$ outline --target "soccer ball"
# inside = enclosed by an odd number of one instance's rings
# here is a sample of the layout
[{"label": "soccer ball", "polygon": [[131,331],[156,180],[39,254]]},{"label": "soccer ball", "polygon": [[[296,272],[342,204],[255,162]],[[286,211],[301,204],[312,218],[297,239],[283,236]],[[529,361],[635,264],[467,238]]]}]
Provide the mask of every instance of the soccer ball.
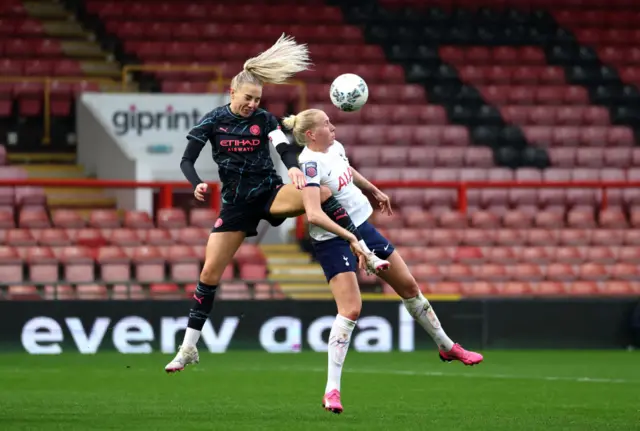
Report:
[{"label": "soccer ball", "polygon": [[339,109],[346,112],[350,112],[357,111],[364,106],[368,99],[368,87],[366,83],[360,76],[349,73],[338,76],[332,83],[330,89],[330,98],[332,103]]}]

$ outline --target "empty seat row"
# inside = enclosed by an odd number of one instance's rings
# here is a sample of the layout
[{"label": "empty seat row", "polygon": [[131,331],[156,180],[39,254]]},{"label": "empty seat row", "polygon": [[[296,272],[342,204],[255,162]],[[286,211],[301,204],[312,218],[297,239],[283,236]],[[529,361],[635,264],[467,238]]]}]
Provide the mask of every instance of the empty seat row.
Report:
[{"label": "empty seat row", "polygon": [[[163,53],[158,48],[162,46],[166,48],[165,56],[182,60],[192,58],[204,61],[211,59],[211,52],[216,52],[216,59],[243,60],[265,50],[271,46],[271,42],[240,41],[240,42],[225,43],[218,40],[203,41],[195,35],[184,41],[170,36],[165,23],[154,24],[153,27],[158,26],[157,31],[170,41],[153,41],[160,38],[145,34],[140,23],[127,23],[128,25],[118,27],[118,36],[124,40],[126,49],[138,53],[142,56],[157,57]],[[377,64],[386,62],[384,51],[379,45],[356,43],[345,44],[322,43],[308,43],[308,50],[318,68],[332,61],[337,61],[355,64]],[[125,34],[125,32],[134,31],[136,34]],[[4,43],[8,46],[8,40]],[[18,45],[19,41],[13,44]]]},{"label": "empty seat row", "polygon": [[[145,244],[156,246],[168,246],[174,244],[199,245],[206,245],[209,234],[210,228],[186,227],[185,228],[165,229],[160,228],[152,229],[131,229],[127,228],[107,229],[83,228],[79,229],[47,228],[0,229],[0,243],[5,244],[25,247],[39,245],[63,246],[74,244],[95,247],[105,245],[135,246]],[[251,248],[245,248],[241,255],[253,256],[254,259],[262,259],[262,254],[259,249]]]},{"label": "empty seat row", "polygon": [[550,148],[548,152],[552,166],[560,168],[584,167],[599,168],[630,168],[636,166],[640,166],[640,148],[624,147],[617,148],[569,147],[559,147],[555,148]]},{"label": "empty seat row", "polygon": [[640,273],[637,264],[622,263],[616,264],[604,264],[594,263],[574,264],[555,262],[547,264],[535,264],[531,263],[515,264],[480,263],[467,265],[458,263],[440,265],[427,263],[411,265],[410,270],[418,282],[456,281],[460,282],[483,281],[496,282],[519,281],[592,281],[623,280],[636,281]]},{"label": "empty seat row", "polygon": [[463,263],[469,265],[489,263],[507,265],[515,265],[520,263],[545,265],[550,263],[583,264],[590,263],[605,264],[626,263],[636,265],[640,264],[640,250],[635,246],[526,246],[433,246],[429,247],[411,246],[398,246],[398,250],[405,260],[411,264],[447,265],[453,263]]},{"label": "empty seat row", "polygon": [[640,228],[640,208],[635,207],[626,212],[619,207],[613,207],[602,210],[596,211],[592,207],[568,209],[564,207],[542,209],[533,213],[516,209],[497,213],[490,211],[471,208],[465,213],[458,211],[432,212],[420,207],[420,197],[412,193],[400,194],[400,191],[411,191],[404,189],[389,194],[396,210],[392,216],[382,215],[376,212],[373,216],[375,223],[387,229],[408,227],[429,229],[438,228],[461,229],[469,228],[484,229],[510,228],[514,229],[543,228],[547,229],[586,228],[623,229],[630,227]]},{"label": "empty seat row", "polygon": [[354,125],[378,125],[383,124],[417,126],[425,124],[432,125],[444,125],[449,123],[444,106],[438,105],[377,104],[369,101],[365,109],[353,112],[347,112],[337,109],[333,104],[327,103],[313,103],[309,105],[310,108],[321,109],[327,114],[334,125],[341,125],[345,124]]},{"label": "empty seat row", "polygon": [[[451,281],[420,283],[420,288],[425,295],[460,295],[470,297],[513,296],[522,297],[558,297],[577,296],[581,297],[631,295],[638,295],[640,291],[640,282],[625,280],[616,280],[599,282],[593,281],[572,281],[568,282],[554,281],[529,282],[525,281],[501,282],[474,281],[468,282],[455,282]],[[393,294],[393,289],[385,284],[383,292]]]},{"label": "empty seat row", "polygon": [[[140,39],[154,40],[213,41],[225,40],[229,34],[233,34],[235,40],[259,43],[264,43],[265,40],[276,40],[284,33],[293,36],[299,41],[306,43],[327,43],[364,44],[363,33],[359,27],[345,23],[322,25],[281,24],[277,25],[261,22],[229,24],[226,18],[215,24],[207,20],[200,22],[190,22],[186,23],[180,20],[144,25],[140,22],[132,23],[112,19],[105,22],[106,30],[126,41]],[[263,18],[252,13],[251,16]]]},{"label": "empty seat row", "polygon": [[561,245],[568,246],[628,246],[637,247],[640,243],[640,229],[550,229],[546,228],[524,229],[446,229],[436,228],[432,229],[410,228],[402,228],[388,229],[381,225],[377,225],[388,239],[398,245],[442,247],[463,245],[478,246],[490,246],[494,245],[509,246],[540,246],[544,247]]},{"label": "empty seat row", "polygon": [[[590,105],[589,96],[586,88],[581,86],[568,85],[480,85],[476,89],[482,97],[488,102],[495,105]],[[456,97],[464,100],[465,94],[460,92]]]},{"label": "empty seat row", "polygon": [[[162,82],[162,91],[170,93],[198,93],[211,92],[216,86],[217,73],[211,70],[197,72],[194,65],[194,71],[158,71],[153,74]],[[414,84],[385,84],[372,82],[368,83],[369,89],[369,97],[368,104],[372,106],[378,104],[384,105],[395,104],[410,105],[409,109],[415,109],[417,105],[426,104],[426,94],[423,86]],[[286,102],[299,100],[301,93],[306,94],[308,104],[325,106],[329,97],[330,83],[319,83],[308,83],[303,86],[292,83],[288,85],[268,85],[264,87],[263,94],[265,103],[272,102]],[[213,65],[220,70],[224,77],[233,77],[242,69],[242,64],[217,63]],[[432,106],[428,109],[431,120],[433,116],[442,119],[442,108]],[[355,113],[343,113],[346,118],[349,114],[360,115]],[[410,121],[405,119],[403,123]],[[437,111],[434,115],[432,111]]]},{"label": "empty seat row", "polygon": [[[42,287],[27,284],[13,285],[4,290],[0,289],[0,299],[19,300],[98,300],[111,299],[115,300],[130,299],[182,299],[193,296],[196,284],[188,284],[183,287],[177,283],[152,283],[146,286],[135,283],[121,284],[108,284],[84,283],[73,286],[64,284],[46,285]],[[284,295],[277,284],[257,283],[250,288],[248,284],[231,280],[225,280],[219,285],[216,296],[216,300],[266,299],[284,299]]]},{"label": "empty seat row", "polygon": [[336,131],[336,138],[348,148],[352,145],[375,146],[395,145],[402,146],[412,145],[418,151],[442,145],[447,146],[466,146],[470,144],[469,130],[465,126],[453,125],[415,126],[410,127],[398,125],[370,125],[366,127],[362,127],[355,125],[341,125]]},{"label": "empty seat row", "polygon": [[26,17],[25,14],[20,13],[15,16],[6,16],[6,9],[3,10],[4,2],[0,7],[0,37],[40,37],[47,36],[44,27],[40,21]]},{"label": "empty seat row", "polygon": [[295,22],[302,24],[341,24],[343,20],[341,8],[319,4],[294,5],[290,4],[281,5],[273,4],[237,4],[221,3],[195,4],[185,5],[178,2],[169,2],[165,1],[157,5],[147,2],[131,2],[127,4],[119,2],[99,1],[89,1],[87,5],[87,12],[98,15],[101,19],[112,19],[150,21],[202,21],[226,23],[229,16],[237,17],[236,22],[243,23],[269,22],[275,24],[288,24]]},{"label": "empty seat row", "polygon": [[[222,45],[217,49],[206,42],[195,43],[191,42],[141,42],[127,41],[124,48],[128,53],[136,55],[142,62],[153,63],[171,62],[180,63],[205,63],[212,62],[212,50],[216,53],[214,65],[219,65],[225,75],[232,73],[237,73],[241,70],[242,62],[248,58],[256,55],[270,46],[257,47],[250,43],[227,43]],[[405,77],[403,68],[399,65],[382,62],[368,63],[355,63],[354,59],[348,57],[329,63],[318,63],[312,70],[295,77],[300,79],[307,78],[314,82],[331,82],[337,76],[344,73],[353,73],[359,75],[368,82],[390,84],[404,83]],[[220,62],[225,62],[230,65],[225,68]]]},{"label": "empty seat row", "polygon": [[526,65],[535,65],[542,66],[546,65],[546,58],[544,52],[541,48],[534,46],[515,47],[503,46],[496,47],[480,46],[465,47],[461,46],[440,46],[439,53],[443,61],[457,65],[515,65],[519,66]]},{"label": "empty seat row", "polygon": [[[76,247],[49,248],[39,247],[32,247],[20,254],[18,249],[0,248],[0,274],[4,284],[28,281],[34,283],[56,283],[60,280],[72,283],[100,281],[105,282],[123,282],[134,280],[139,283],[168,281],[193,283],[199,279],[202,263],[191,247],[183,247],[179,251],[174,247],[167,247],[161,250],[148,247],[127,248],[105,247],[96,250],[95,259],[90,255],[76,255],[80,250]],[[238,277],[245,281],[261,281],[267,277],[267,269],[264,263],[243,262],[239,263],[237,275],[233,264],[228,265],[222,275],[222,280],[232,280]]]},{"label": "empty seat row", "polygon": [[155,227],[164,228],[183,228],[189,226],[204,228],[210,228],[217,218],[217,213],[211,208],[193,208],[188,213],[180,208],[161,208],[157,210],[155,222],[147,212],[132,210],[127,211],[121,216],[117,210],[109,209],[96,209],[91,211],[87,219],[83,218],[78,212],[68,209],[60,209],[52,210],[50,215],[45,208],[27,208],[22,210],[14,216],[13,211],[9,210],[0,210],[0,229],[12,228],[16,226],[38,228],[56,227],[78,229],[88,227],[110,229],[124,227],[138,229],[151,229]]},{"label": "empty seat row", "polygon": [[[361,169],[361,173],[367,178],[391,180],[418,180],[454,183],[450,186],[455,189],[460,181],[471,182],[475,181],[486,182],[521,182],[525,181],[538,183],[551,182],[595,182],[599,181],[630,182],[640,181],[640,169],[635,167],[627,170],[616,168],[550,168],[542,170],[531,168],[521,168],[513,170],[505,168],[477,169],[470,169],[450,167],[449,168],[439,167],[419,170],[415,168],[382,167],[376,168],[368,167]],[[486,185],[477,189],[482,192],[492,191]],[[412,155],[422,158],[422,151],[414,151]],[[541,186],[535,185],[530,189],[543,191]],[[634,191],[635,185],[626,187],[630,191]],[[425,184],[420,192],[428,192]],[[510,189],[517,190],[519,187],[504,187]],[[401,188],[403,184],[399,184],[393,188]],[[599,184],[592,187],[602,188]]]},{"label": "empty seat row", "polygon": [[433,0],[425,4],[423,0],[379,0],[380,4],[387,8],[402,8],[409,7],[416,10],[423,7],[428,11],[436,9],[435,15],[445,15],[450,9],[454,14],[457,8],[464,8],[464,14],[477,14],[483,17],[505,16],[511,19],[516,16],[520,16],[539,9],[562,8],[559,10],[582,10],[589,7],[599,9],[628,11],[638,7],[634,0],[584,0],[559,2],[555,0],[528,0],[524,2],[520,0]]},{"label": "empty seat row", "polygon": [[[44,59],[40,58],[27,60],[12,58],[0,58],[0,76],[62,76],[71,77],[83,75],[83,71],[79,62],[75,60],[67,59],[61,57],[58,59]],[[41,83],[31,83],[26,81],[19,84],[28,88],[44,84]],[[11,83],[3,82],[3,84],[13,84]]]},{"label": "empty seat row", "polygon": [[599,27],[605,29],[613,28],[622,29],[634,29],[640,17],[640,12],[633,10],[608,10],[594,9],[590,10],[562,9],[556,9],[551,12],[560,25],[570,27]]},{"label": "empty seat row", "polygon": [[621,46],[636,45],[636,41],[640,38],[640,30],[635,29],[615,28],[598,28],[581,26],[581,28],[575,28],[573,32],[576,38],[581,44],[590,45],[602,45]]},{"label": "empty seat row", "polygon": [[561,126],[565,125],[576,126],[587,126],[591,125],[602,126],[610,124],[610,115],[608,109],[603,106],[536,106],[508,105],[499,107],[500,113],[505,121],[519,125],[525,126],[530,125]]},{"label": "empty seat row", "polygon": [[633,131],[630,127],[624,126],[589,126],[585,127],[577,126],[523,126],[522,129],[526,138],[530,143],[538,146],[563,147],[577,147],[581,146],[590,147],[631,147],[635,145],[636,139]]},{"label": "empty seat row", "polygon": [[491,84],[528,84],[557,85],[566,83],[564,69],[558,66],[535,66],[517,65],[513,66],[493,65],[463,65],[457,68],[459,77],[464,81],[474,85]]},{"label": "empty seat row", "polygon": [[625,47],[611,46],[602,46],[595,49],[599,57],[603,62],[612,64],[617,66],[634,65],[640,65],[640,47],[634,46]]},{"label": "empty seat row", "polygon": [[0,56],[5,56],[10,58],[21,57],[60,57],[64,55],[60,41],[56,39],[45,38],[17,39],[0,39]]},{"label": "empty seat row", "polygon": [[[46,196],[42,187],[26,186],[21,186],[17,187],[0,187],[0,214],[12,210],[14,206],[30,207],[33,206],[42,208],[46,203]],[[12,167],[0,166],[0,179],[22,179],[26,178],[26,173],[23,177],[19,173],[13,174],[22,170],[14,170]]]},{"label": "empty seat row", "polygon": [[352,165],[358,168],[364,167],[391,166],[405,167],[410,166],[420,166],[426,169],[436,167],[461,167],[465,166],[483,168],[489,168],[494,166],[493,151],[487,147],[453,147],[449,148],[443,147],[427,148],[431,151],[415,151],[422,149],[418,147],[393,146],[360,146],[348,150],[349,159]]}]

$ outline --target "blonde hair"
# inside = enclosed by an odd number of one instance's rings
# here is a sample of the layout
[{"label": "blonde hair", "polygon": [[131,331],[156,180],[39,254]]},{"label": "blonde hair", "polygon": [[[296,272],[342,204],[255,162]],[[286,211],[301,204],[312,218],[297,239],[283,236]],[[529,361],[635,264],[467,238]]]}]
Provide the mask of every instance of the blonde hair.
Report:
[{"label": "blonde hair", "polygon": [[292,76],[297,73],[308,69],[312,65],[309,55],[308,49],[306,44],[297,44],[292,36],[287,36],[283,33],[273,46],[261,53],[257,56],[249,59],[244,63],[243,70],[232,79],[231,84],[231,89],[238,89],[243,83],[248,83],[260,86],[266,83],[280,84],[285,82]]},{"label": "blonde hair", "polygon": [[305,146],[308,144],[305,133],[316,125],[318,113],[319,114],[323,112],[318,109],[307,109],[295,115],[291,115],[284,118],[283,119],[282,123],[285,129],[292,130],[294,138],[297,144],[301,146]]}]

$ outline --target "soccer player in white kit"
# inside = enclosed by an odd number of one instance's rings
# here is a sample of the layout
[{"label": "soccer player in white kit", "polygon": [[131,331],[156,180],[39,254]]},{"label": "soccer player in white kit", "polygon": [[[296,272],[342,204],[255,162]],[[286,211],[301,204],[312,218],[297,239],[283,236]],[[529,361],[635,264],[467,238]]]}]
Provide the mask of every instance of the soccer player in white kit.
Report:
[{"label": "soccer player in white kit", "polygon": [[[390,242],[367,221],[374,211],[363,191],[377,201],[381,212],[388,214],[392,213],[389,197],[377,188],[351,167],[342,144],[335,140],[335,128],[324,111],[315,109],[310,109],[285,118],[283,122],[284,127],[293,131],[293,136],[298,144],[305,147],[299,157],[301,169],[305,175],[307,184],[303,192],[303,202],[307,213],[320,211],[320,185],[328,187],[338,201],[348,212],[367,246],[381,259],[390,262],[389,270],[376,274],[397,292],[409,313],[426,331],[438,346],[440,358],[444,361],[458,360],[467,365],[474,365],[483,361],[482,354],[466,350],[449,338],[444,331],[429,301],[423,296],[417,283],[402,258]],[[322,407],[337,414],[343,411],[340,396],[340,383],[342,367],[345,360],[352,333],[362,308],[362,303],[356,273],[357,262],[347,243],[318,226],[310,225],[310,234],[316,257],[322,267],[337,305],[338,313],[330,331],[328,350],[328,378]]]}]

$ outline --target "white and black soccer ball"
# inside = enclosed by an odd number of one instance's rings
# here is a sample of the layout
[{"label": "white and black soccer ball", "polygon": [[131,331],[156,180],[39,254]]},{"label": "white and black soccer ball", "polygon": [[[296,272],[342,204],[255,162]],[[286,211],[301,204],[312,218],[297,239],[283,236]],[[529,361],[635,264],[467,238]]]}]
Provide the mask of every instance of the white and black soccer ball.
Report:
[{"label": "white and black soccer ball", "polygon": [[332,103],[339,109],[346,112],[350,112],[357,111],[363,107],[367,102],[369,93],[367,84],[361,77],[355,74],[347,73],[339,76],[332,82],[330,89],[330,98]]}]

